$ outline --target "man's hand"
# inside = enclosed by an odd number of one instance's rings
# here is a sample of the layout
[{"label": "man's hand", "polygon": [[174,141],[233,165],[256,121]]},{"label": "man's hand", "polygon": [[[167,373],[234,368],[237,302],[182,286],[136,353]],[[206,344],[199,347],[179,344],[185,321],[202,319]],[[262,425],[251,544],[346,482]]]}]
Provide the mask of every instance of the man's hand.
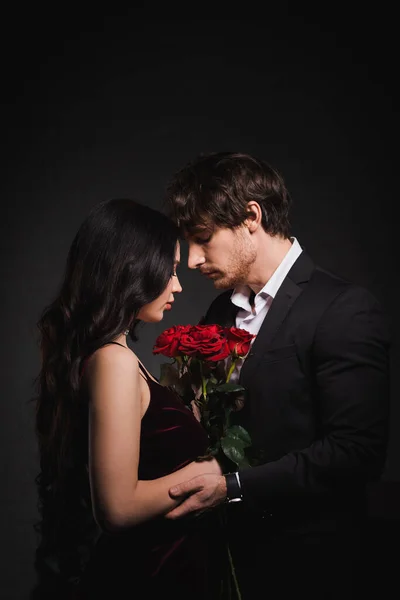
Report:
[{"label": "man's hand", "polygon": [[182,500],[181,504],[166,514],[166,518],[175,519],[193,513],[200,513],[208,509],[216,506],[224,501],[227,493],[225,476],[211,473],[206,473],[195,477],[189,480],[170,488],[169,493],[172,499]]}]

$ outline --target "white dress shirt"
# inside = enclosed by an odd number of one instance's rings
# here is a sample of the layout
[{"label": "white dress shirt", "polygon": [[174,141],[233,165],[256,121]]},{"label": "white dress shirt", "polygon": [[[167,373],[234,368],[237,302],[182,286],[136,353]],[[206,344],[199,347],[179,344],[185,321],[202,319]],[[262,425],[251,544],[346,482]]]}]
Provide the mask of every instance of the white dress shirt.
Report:
[{"label": "white dress shirt", "polygon": [[[280,264],[271,277],[260,291],[255,295],[254,302],[254,308],[251,307],[249,299],[252,292],[248,286],[240,286],[234,289],[231,298],[231,302],[239,308],[236,318],[235,326],[257,335],[268,311],[282,283],[293,265],[303,250],[296,238],[291,238],[292,246]],[[240,371],[243,361],[239,359],[230,380],[234,382],[238,380]]]}]

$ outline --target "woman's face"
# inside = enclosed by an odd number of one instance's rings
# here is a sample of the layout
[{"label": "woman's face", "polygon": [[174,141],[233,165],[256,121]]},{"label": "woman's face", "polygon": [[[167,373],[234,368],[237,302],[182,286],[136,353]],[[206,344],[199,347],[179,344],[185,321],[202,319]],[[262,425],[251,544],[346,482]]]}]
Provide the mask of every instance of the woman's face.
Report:
[{"label": "woman's face", "polygon": [[177,267],[180,262],[180,245],[177,241],[173,274],[172,274],[167,286],[160,296],[153,301],[143,306],[138,313],[138,319],[145,322],[157,322],[161,321],[164,315],[164,310],[171,310],[174,299],[173,293],[180,293],[182,290],[176,271]]}]

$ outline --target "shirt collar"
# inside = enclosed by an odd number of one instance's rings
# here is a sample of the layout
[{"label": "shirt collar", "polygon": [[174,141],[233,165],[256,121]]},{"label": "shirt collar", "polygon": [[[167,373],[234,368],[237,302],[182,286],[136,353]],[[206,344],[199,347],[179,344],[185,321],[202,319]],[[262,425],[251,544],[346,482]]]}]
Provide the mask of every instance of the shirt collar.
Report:
[{"label": "shirt collar", "polygon": [[[298,241],[295,237],[291,238],[292,245],[291,247],[273,274],[256,296],[254,301],[256,311],[257,313],[257,303],[263,298],[262,305],[268,297],[274,298],[289,271],[301,253],[302,249]],[[251,294],[251,290],[247,285],[242,285],[235,288],[231,296],[231,302],[237,307],[250,312],[252,309],[249,300]]]}]

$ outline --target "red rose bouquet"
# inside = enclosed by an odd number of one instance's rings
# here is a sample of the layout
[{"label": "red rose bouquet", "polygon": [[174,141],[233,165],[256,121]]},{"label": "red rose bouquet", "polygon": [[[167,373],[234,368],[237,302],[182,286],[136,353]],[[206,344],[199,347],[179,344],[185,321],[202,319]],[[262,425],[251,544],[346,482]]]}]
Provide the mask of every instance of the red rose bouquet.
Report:
[{"label": "red rose bouquet", "polygon": [[228,328],[213,324],[211,325],[180,325],[169,328],[159,335],[153,348],[153,354],[161,354],[172,359],[172,362],[161,365],[160,383],[172,387],[182,398],[206,430],[210,441],[207,452],[225,463],[227,458],[239,467],[250,465],[245,450],[251,446],[251,440],[247,431],[241,426],[232,424],[232,414],[243,406],[244,396],[244,387],[229,381],[239,359],[245,358],[249,351],[254,335],[234,327]]}]

